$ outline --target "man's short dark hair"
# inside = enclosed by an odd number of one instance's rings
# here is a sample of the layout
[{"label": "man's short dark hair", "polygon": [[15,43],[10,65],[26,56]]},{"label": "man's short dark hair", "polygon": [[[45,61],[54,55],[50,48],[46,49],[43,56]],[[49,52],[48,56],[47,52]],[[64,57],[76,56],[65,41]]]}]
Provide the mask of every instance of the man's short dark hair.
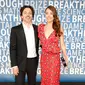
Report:
[{"label": "man's short dark hair", "polygon": [[22,16],[22,14],[25,8],[30,8],[32,12],[32,17],[34,17],[34,8],[32,6],[28,5],[23,5],[25,6],[21,7],[20,12],[20,16]]}]

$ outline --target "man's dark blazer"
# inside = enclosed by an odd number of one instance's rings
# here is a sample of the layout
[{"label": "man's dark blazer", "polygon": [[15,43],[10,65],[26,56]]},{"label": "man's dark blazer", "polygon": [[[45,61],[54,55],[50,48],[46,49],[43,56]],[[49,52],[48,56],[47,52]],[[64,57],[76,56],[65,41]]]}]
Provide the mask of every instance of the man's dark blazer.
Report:
[{"label": "man's dark blazer", "polygon": [[[14,66],[18,66],[20,70],[24,71],[25,69],[27,56],[27,52],[30,50],[27,51],[27,47],[25,35],[24,30],[22,24],[19,25],[14,27],[13,26],[11,30],[10,41],[10,52],[11,66],[13,67]],[[39,43],[38,34],[37,29],[38,31],[38,26],[37,26],[33,24],[35,39],[36,51],[37,55],[37,59],[36,63],[38,64],[38,56],[39,58],[38,53]]]}]

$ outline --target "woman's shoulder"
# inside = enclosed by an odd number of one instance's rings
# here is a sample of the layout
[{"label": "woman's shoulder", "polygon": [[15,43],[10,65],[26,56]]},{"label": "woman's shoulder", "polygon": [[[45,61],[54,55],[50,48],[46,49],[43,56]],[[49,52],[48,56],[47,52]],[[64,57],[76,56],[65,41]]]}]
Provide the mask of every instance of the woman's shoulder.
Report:
[{"label": "woman's shoulder", "polygon": [[38,25],[38,30],[42,30],[44,28],[45,24],[42,23]]},{"label": "woman's shoulder", "polygon": [[44,23],[41,23],[37,26],[40,27],[41,27],[45,25]]}]

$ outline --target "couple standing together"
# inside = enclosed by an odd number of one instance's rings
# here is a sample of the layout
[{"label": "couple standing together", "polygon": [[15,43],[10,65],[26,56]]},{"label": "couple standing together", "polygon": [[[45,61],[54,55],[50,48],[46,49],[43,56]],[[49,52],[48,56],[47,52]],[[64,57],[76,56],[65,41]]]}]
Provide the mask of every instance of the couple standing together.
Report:
[{"label": "couple standing together", "polygon": [[22,22],[20,25],[14,27],[13,26],[11,30],[10,41],[10,54],[11,64],[13,71],[14,76],[15,74],[15,79],[16,85],[25,85],[25,74],[27,74],[28,84],[29,85],[36,85],[36,75],[38,63],[39,56],[38,52],[39,46],[39,39],[42,46],[42,50],[40,63],[41,67],[41,85],[59,85],[60,75],[60,49],[62,49],[66,63],[68,62],[68,58],[66,54],[66,51],[64,41],[64,32],[60,25],[60,23],[56,10],[57,9],[52,6],[48,6],[45,10],[45,14],[47,23],[45,24],[43,24],[43,23],[38,26],[34,24],[32,24],[32,20],[34,16],[34,10],[32,6],[22,6],[20,10],[20,15]]}]

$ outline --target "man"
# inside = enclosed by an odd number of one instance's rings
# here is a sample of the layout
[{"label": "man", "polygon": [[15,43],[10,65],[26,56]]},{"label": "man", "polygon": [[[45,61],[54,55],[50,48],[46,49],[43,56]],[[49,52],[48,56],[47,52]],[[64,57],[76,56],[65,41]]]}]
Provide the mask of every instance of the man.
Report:
[{"label": "man", "polygon": [[22,7],[21,7],[20,11],[20,15],[22,22],[20,25],[16,26],[11,29],[10,42],[10,53],[11,65],[13,69],[13,74],[15,75],[15,79],[16,85],[25,85],[25,74],[27,74],[28,81],[28,85],[35,85],[36,81],[36,74],[38,62],[38,46],[39,42],[37,41],[39,41],[38,37],[37,26],[33,24],[32,25],[32,20],[34,16],[34,10],[32,6],[24,6]]}]

